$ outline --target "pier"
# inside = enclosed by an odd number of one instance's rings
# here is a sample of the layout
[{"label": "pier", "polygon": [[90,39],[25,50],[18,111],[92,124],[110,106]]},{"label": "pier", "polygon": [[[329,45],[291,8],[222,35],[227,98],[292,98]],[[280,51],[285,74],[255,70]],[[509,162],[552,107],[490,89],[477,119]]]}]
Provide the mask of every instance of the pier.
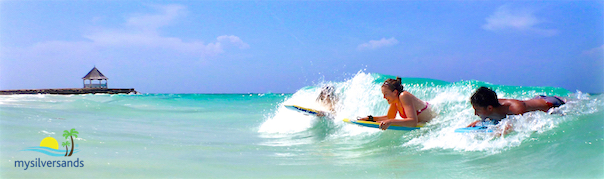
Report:
[{"label": "pier", "polygon": [[10,90],[0,90],[0,95],[4,95],[25,94],[57,94],[61,95],[84,94],[138,94],[138,92],[133,88],[120,89],[98,88],[64,88],[62,89],[32,89]]},{"label": "pier", "polygon": [[[31,89],[9,90],[0,90],[0,95],[26,94],[57,94],[61,95],[84,94],[140,94],[133,88],[108,88],[107,84],[108,78],[101,73],[95,66],[87,75],[83,77],[83,88],[73,88],[51,89]],[[94,80],[98,80],[98,83],[93,83]]]}]

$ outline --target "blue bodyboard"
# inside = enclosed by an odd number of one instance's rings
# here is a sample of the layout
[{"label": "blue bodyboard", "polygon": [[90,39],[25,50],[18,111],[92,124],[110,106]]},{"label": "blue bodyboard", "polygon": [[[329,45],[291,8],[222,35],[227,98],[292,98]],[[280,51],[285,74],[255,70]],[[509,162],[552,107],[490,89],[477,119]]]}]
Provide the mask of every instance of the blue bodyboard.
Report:
[{"label": "blue bodyboard", "polygon": [[490,133],[495,132],[487,126],[475,126],[477,127],[473,127],[459,128],[454,131],[457,133]]}]

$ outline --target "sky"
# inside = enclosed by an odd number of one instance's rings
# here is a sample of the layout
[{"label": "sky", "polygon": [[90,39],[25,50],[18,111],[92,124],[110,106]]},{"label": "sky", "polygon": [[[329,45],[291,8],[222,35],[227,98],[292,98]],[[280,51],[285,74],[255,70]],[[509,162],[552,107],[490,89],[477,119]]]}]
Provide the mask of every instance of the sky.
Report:
[{"label": "sky", "polygon": [[500,85],[561,87],[573,92],[604,93],[604,1],[273,1],[82,1],[23,1],[1,0],[0,5],[0,89],[82,88],[82,78],[95,66],[108,78],[108,88],[133,88],[143,93],[293,93],[305,86],[316,85],[324,81],[344,81],[360,71],[413,78],[427,78],[453,82],[465,80],[478,80]]}]

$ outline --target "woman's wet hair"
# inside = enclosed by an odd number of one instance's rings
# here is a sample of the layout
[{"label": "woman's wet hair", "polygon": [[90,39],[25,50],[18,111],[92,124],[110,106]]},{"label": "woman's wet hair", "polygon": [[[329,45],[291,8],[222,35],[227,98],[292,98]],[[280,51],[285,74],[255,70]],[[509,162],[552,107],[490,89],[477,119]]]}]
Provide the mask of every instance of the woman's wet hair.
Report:
[{"label": "woman's wet hair", "polygon": [[489,105],[494,107],[498,107],[502,105],[498,102],[497,94],[492,90],[486,87],[479,87],[481,88],[477,89],[471,97],[471,104],[477,106],[484,107],[488,107]]},{"label": "woman's wet hair", "polygon": [[398,90],[398,92],[399,94],[404,91],[404,88],[401,83],[401,79],[402,78],[398,77],[395,79],[388,79],[384,82],[382,86],[384,86],[391,90],[391,91]]},{"label": "woman's wet hair", "polygon": [[332,101],[334,101],[336,98],[335,94],[335,90],[333,86],[329,85],[327,85],[322,87],[321,92],[317,99],[317,101],[321,101],[324,100],[324,96],[326,96]]}]

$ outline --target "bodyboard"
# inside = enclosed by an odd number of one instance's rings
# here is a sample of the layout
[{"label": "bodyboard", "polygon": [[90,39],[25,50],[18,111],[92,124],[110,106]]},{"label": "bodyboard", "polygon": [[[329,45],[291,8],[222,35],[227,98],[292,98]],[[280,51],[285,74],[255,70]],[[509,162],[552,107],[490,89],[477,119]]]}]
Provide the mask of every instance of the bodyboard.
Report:
[{"label": "bodyboard", "polygon": [[316,115],[320,112],[318,110],[310,109],[311,108],[306,108],[295,105],[284,105],[286,108],[292,110],[304,113],[307,114]]},{"label": "bodyboard", "polygon": [[487,126],[476,126],[474,127],[459,128],[454,131],[457,133],[490,133],[495,132]]},{"label": "bodyboard", "polygon": [[[380,129],[379,128],[380,123],[371,121],[353,120],[347,119],[343,119],[344,122],[350,123],[362,126],[374,128]],[[386,129],[389,130],[399,130],[408,131],[417,129],[421,129],[419,128],[424,126],[420,125],[419,125],[415,127],[407,127],[401,126],[391,125]]]}]

